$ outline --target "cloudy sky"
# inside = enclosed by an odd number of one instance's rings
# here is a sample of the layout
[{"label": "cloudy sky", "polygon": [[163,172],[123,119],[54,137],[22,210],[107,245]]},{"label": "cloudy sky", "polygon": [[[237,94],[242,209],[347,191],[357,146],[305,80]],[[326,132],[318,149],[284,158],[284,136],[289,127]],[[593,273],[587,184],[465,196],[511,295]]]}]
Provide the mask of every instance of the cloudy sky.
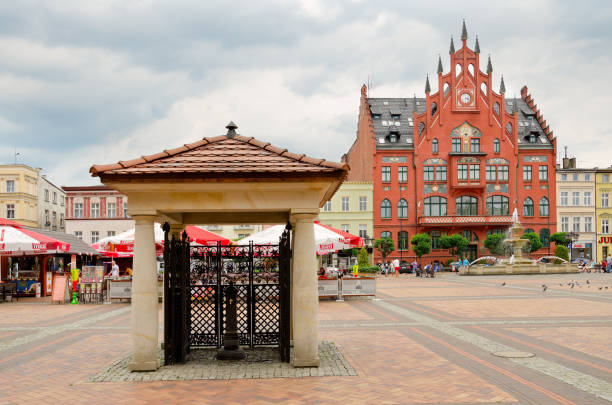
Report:
[{"label": "cloudy sky", "polygon": [[285,1],[117,0],[42,0],[0,2],[0,163],[14,163],[16,149],[18,162],[42,168],[57,185],[82,185],[98,183],[87,174],[90,165],[128,159],[226,132],[224,126],[232,119],[239,125],[239,133],[317,157],[338,161],[355,137],[360,87],[369,80],[371,97],[398,97],[423,96],[426,74],[434,75],[440,53],[447,72],[449,36],[460,37],[461,19],[466,18],[470,47],[478,34],[482,55],[491,54],[496,84],[503,73],[508,96],[519,95],[521,86],[526,85],[558,139],[560,154],[566,144],[582,166],[612,165],[612,126],[609,109],[612,104],[612,3],[606,0],[585,2],[532,0],[504,2],[438,1],[421,5],[408,1],[330,1],[319,0]]}]

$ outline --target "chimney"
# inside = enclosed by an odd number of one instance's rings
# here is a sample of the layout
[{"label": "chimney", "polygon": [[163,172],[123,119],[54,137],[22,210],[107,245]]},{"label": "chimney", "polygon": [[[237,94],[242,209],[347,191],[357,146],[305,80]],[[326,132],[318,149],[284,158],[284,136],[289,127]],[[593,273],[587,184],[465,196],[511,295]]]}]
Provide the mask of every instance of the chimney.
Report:
[{"label": "chimney", "polygon": [[570,159],[566,157],[565,156],[562,160],[563,164],[562,162],[563,169],[569,169],[570,167]]},{"label": "chimney", "polygon": [[576,167],[576,158],[574,157],[572,158],[570,158],[569,161],[570,168],[571,168],[575,169]]}]

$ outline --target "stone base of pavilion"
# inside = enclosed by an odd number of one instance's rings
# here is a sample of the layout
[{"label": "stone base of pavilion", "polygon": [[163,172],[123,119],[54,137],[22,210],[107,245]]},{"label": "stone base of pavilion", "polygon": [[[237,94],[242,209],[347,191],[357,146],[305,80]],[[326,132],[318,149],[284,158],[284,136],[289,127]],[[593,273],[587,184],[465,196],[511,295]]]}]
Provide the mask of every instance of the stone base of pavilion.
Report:
[{"label": "stone base of pavilion", "polygon": [[[224,361],[216,360],[217,349],[192,349],[185,364],[164,365],[163,350],[159,350],[159,360],[162,365],[158,370],[144,372],[130,371],[129,364],[132,359],[131,355],[123,358],[89,379],[90,382],[157,381],[186,380],[216,380],[239,379],[315,377],[338,376],[353,376],[357,375],[353,368],[342,355],[340,347],[331,342],[321,341],[318,346],[320,363],[319,367],[295,367],[288,363],[280,361],[278,347],[258,347],[251,349],[245,349],[246,356],[245,360],[231,361]],[[293,361],[293,349],[291,355]]]},{"label": "stone base of pavilion", "polygon": [[579,271],[578,266],[569,263],[563,264],[535,263],[525,263],[527,264],[503,265],[496,265],[492,266],[480,265],[473,265],[468,268],[464,267],[460,268],[459,275],[516,275],[539,274],[561,274],[578,273]]}]

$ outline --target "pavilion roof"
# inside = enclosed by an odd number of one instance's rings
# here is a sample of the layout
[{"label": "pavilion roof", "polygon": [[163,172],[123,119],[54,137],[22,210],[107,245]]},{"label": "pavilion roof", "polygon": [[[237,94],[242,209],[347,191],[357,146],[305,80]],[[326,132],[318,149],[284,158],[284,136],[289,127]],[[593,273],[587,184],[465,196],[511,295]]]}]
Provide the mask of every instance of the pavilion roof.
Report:
[{"label": "pavilion roof", "polygon": [[181,176],[230,177],[244,177],[331,176],[346,175],[349,169],[347,163],[337,163],[293,153],[252,137],[245,137],[228,131],[227,135],[212,137],[206,137],[199,141],[155,154],[117,163],[101,165],[93,165],[90,169],[91,176],[104,176],[121,177],[125,175],[151,177]]}]

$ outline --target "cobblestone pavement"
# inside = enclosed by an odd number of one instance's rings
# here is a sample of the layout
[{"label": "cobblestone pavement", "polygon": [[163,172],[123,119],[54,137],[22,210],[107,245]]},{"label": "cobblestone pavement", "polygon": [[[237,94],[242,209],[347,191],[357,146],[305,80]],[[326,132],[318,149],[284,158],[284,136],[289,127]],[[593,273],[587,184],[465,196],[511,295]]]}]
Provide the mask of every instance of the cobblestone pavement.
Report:
[{"label": "cobblestone pavement", "polygon": [[[170,375],[163,367],[156,373],[128,373],[120,370],[130,353],[130,305],[52,305],[32,300],[0,305],[0,404],[61,403],[81,404],[218,403],[342,403],[365,404],[393,403],[498,404],[607,404],[612,400],[612,275],[600,274],[464,277],[446,274],[434,279],[424,279],[406,275],[379,279],[377,299],[368,301],[321,301],[320,308],[322,366],[318,371],[277,366],[268,361],[246,362],[219,373],[206,373],[194,362],[181,366],[188,372]],[[535,356],[526,358],[498,357],[499,352],[529,352]],[[156,382],[155,375],[167,377]]]}]

